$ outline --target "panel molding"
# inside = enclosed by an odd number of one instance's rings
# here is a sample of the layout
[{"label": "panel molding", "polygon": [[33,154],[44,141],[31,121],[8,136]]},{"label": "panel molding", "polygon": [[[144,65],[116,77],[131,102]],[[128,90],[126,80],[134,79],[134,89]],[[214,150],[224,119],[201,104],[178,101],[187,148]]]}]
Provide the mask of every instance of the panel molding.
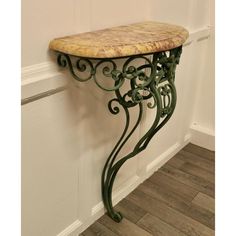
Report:
[{"label": "panel molding", "polygon": [[55,63],[51,62],[42,62],[44,63],[35,64],[30,66],[24,67],[23,66],[21,71],[22,87],[31,83],[34,83],[38,81],[46,79],[49,77],[51,77],[60,74],[60,73],[59,69]]},{"label": "panel molding", "polygon": [[31,97],[40,96],[43,98],[42,94],[45,94],[47,97],[51,90],[57,90],[58,88],[66,86],[68,83],[68,81],[64,73],[57,68],[57,65],[50,62],[44,62],[46,63],[42,63],[27,67],[22,68],[21,74],[22,78],[21,93],[21,99],[24,100],[30,99]]}]

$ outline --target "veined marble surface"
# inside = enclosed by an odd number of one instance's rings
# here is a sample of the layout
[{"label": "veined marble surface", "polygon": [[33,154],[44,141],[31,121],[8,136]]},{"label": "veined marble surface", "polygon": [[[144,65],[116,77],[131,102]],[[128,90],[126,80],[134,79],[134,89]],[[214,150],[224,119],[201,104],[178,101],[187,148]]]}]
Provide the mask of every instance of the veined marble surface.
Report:
[{"label": "veined marble surface", "polygon": [[55,39],[50,42],[49,48],[53,50],[76,56],[92,58],[106,58],[121,57],[133,55],[150,53],[169,50],[170,49],[175,48],[181,45],[185,42],[189,35],[188,31],[184,28],[180,26],[157,22],[151,22],[144,22],[121,26],[109,28],[101,30],[73,35]]}]

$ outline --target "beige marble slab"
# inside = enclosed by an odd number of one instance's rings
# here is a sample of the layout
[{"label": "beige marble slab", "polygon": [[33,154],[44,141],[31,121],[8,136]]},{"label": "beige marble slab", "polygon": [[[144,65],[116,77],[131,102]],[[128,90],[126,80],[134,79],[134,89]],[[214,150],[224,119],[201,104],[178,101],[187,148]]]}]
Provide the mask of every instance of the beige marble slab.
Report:
[{"label": "beige marble slab", "polygon": [[96,31],[78,34],[55,39],[50,42],[49,48],[53,50],[76,56],[95,58],[108,58],[119,57],[163,51],[178,47],[185,42],[189,35],[188,31],[184,28],[180,26],[157,22],[151,22],[144,22],[110,28]]}]

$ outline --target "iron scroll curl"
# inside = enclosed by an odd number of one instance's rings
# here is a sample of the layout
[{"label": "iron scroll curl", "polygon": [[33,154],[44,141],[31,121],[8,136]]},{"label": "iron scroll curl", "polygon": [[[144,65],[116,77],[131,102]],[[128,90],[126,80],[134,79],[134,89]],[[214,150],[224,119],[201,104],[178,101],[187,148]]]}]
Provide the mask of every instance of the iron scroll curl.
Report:
[{"label": "iron scroll curl", "polygon": [[[98,87],[106,91],[114,91],[115,97],[108,102],[108,109],[113,115],[117,115],[123,110],[125,114],[125,127],[119,139],[107,159],[103,169],[101,182],[103,202],[108,214],[114,221],[119,222],[123,219],[120,212],[116,212],[113,207],[112,200],[112,190],[115,179],[118,172],[124,163],[128,160],[144,150],[148,145],[153,136],[168,122],[174,111],[176,104],[177,97],[175,85],[175,73],[176,67],[179,62],[182,51],[182,46],[170,50],[161,52],[156,52],[148,56],[142,55],[137,55],[126,58],[121,68],[117,68],[116,59],[94,59],[75,57],[62,53],[58,53],[57,61],[59,66],[68,68],[71,74],[77,81],[84,82],[93,79]],[[119,155],[120,151],[131,137],[141,122],[145,105],[150,109],[155,109],[155,118],[150,127],[133,148],[131,152],[121,158]],[[113,84],[110,88],[100,83],[97,77],[98,70],[102,71],[103,76],[110,78]],[[137,119],[133,127],[130,127],[130,108],[137,107],[138,115]],[[125,81],[129,81],[129,87],[127,91],[122,93],[121,88]],[[141,66],[134,63],[141,60],[144,62]]]}]

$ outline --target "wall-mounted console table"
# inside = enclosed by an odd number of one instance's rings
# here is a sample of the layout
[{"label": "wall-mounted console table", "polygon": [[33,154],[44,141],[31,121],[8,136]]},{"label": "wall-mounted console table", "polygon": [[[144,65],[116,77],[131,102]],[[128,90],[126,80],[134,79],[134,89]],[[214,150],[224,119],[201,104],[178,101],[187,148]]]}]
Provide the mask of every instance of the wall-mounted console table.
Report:
[{"label": "wall-mounted console table", "polygon": [[[88,80],[93,79],[100,88],[106,91],[114,91],[115,97],[108,102],[108,108],[111,113],[117,115],[122,108],[126,116],[125,126],[120,138],[108,157],[103,170],[101,186],[102,188],[102,198],[108,215],[117,222],[122,221],[122,216],[120,212],[114,211],[112,201],[112,189],[114,181],[119,170],[126,161],[144,150],[154,135],[163,127],[173,114],[176,104],[175,72],[176,66],[179,62],[183,44],[189,36],[188,31],[182,27],[163,23],[153,22],[144,22],[134,24],[121,26],[97,31],[78,34],[55,39],[50,42],[50,49],[54,50],[58,53],[57,60],[58,65],[62,67],[68,68],[72,76],[78,81],[84,82]],[[144,106],[155,110],[155,117],[154,121],[146,132],[133,148],[131,152],[125,156],[118,156],[121,150],[138,126],[142,118]],[[133,127],[129,128],[130,124],[130,109],[136,106],[139,112],[138,117]],[[100,71],[102,76],[109,78],[113,85],[110,87],[104,86],[99,79]],[[120,88],[129,81],[129,87],[125,92]]]}]

